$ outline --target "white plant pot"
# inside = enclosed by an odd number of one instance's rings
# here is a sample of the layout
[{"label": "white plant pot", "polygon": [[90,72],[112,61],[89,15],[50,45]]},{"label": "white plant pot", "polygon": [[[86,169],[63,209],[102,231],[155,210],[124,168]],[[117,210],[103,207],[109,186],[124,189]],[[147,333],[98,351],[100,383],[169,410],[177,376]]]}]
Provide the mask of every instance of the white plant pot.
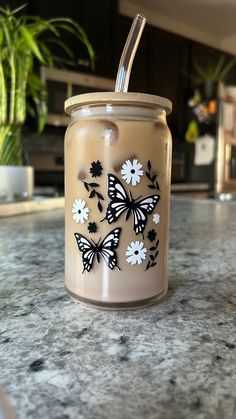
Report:
[{"label": "white plant pot", "polygon": [[0,202],[10,202],[26,200],[32,199],[34,188],[34,170],[32,166],[0,166]]}]

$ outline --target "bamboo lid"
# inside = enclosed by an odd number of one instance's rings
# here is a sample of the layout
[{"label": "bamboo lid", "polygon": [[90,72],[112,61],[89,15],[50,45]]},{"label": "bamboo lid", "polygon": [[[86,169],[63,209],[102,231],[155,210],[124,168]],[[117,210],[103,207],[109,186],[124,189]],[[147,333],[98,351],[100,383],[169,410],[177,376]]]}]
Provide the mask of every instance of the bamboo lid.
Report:
[{"label": "bamboo lid", "polygon": [[160,107],[166,111],[167,115],[171,113],[172,109],[172,102],[165,98],[158,96],[148,94],[128,92],[129,93],[107,92],[96,92],[94,93],[88,93],[74,96],[66,100],[64,106],[65,112],[70,115],[71,113],[76,107],[81,106],[100,104],[100,105],[113,104],[123,104],[128,103],[141,106],[144,105],[148,105],[154,108]]}]

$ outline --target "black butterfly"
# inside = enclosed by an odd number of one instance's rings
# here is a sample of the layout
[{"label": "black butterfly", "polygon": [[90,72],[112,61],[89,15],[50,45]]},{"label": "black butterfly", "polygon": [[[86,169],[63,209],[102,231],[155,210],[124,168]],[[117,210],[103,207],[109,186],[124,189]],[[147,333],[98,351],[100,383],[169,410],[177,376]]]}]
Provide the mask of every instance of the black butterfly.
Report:
[{"label": "black butterfly", "polygon": [[93,266],[94,256],[96,255],[98,264],[100,261],[100,257],[102,256],[108,267],[112,270],[116,267],[119,269],[117,265],[117,256],[115,250],[119,244],[119,239],[121,231],[121,228],[114,228],[105,238],[99,245],[99,241],[97,244],[92,241],[92,243],[85,237],[79,233],[75,233],[74,235],[76,239],[77,243],[79,249],[82,254],[83,268],[84,266],[83,273],[85,271],[89,272]]},{"label": "black butterfly", "polygon": [[133,199],[130,191],[130,199],[127,193],[120,181],[116,176],[112,174],[108,174],[108,197],[112,200],[108,205],[105,218],[108,222],[110,224],[116,221],[125,210],[126,214],[125,220],[129,219],[131,212],[133,216],[133,229],[136,234],[143,233],[148,219],[148,215],[152,213],[156,205],[160,199],[160,195],[157,194],[153,195],[149,195],[143,198],[139,199],[140,197]]}]

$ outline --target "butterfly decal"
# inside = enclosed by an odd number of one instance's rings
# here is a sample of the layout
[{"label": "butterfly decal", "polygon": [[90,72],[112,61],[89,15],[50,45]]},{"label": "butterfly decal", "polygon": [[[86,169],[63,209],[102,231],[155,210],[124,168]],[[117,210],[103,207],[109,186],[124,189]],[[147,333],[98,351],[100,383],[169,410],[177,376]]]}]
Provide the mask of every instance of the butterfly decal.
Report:
[{"label": "butterfly decal", "polygon": [[129,197],[121,182],[116,176],[112,174],[108,174],[108,197],[112,200],[108,205],[105,218],[109,224],[116,222],[123,212],[126,212],[125,220],[129,220],[128,219],[132,213],[133,221],[133,229],[136,234],[143,233],[148,219],[148,215],[152,213],[160,199],[160,195],[157,194],[149,195],[143,198],[138,197],[135,200],[132,196],[130,191],[130,197]]},{"label": "butterfly decal", "polygon": [[96,256],[98,264],[102,257],[108,267],[112,270],[116,267],[120,269],[117,264],[117,255],[115,251],[119,244],[119,240],[121,231],[121,228],[115,228],[109,233],[107,235],[101,243],[96,243],[87,239],[86,237],[79,233],[75,233],[74,235],[77,242],[78,248],[82,255],[83,269],[84,267],[82,274],[85,271],[90,272],[91,268],[92,268],[95,256]]}]

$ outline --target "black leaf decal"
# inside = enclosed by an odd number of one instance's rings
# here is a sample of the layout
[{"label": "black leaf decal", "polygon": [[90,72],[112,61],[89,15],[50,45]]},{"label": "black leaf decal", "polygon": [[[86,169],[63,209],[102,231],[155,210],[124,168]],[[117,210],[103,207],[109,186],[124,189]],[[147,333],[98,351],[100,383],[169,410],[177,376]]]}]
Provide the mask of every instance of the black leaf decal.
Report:
[{"label": "black leaf decal", "polygon": [[93,198],[94,197],[96,193],[95,190],[92,190],[89,196],[89,198]]},{"label": "black leaf decal", "polygon": [[151,262],[149,260],[145,270],[149,269]]},{"label": "black leaf decal", "polygon": [[104,200],[104,198],[101,193],[98,193],[97,191],[97,196],[100,200]]},{"label": "black leaf decal", "polygon": [[[147,264],[145,270],[149,270],[148,269],[153,267],[157,265],[156,259],[159,253],[159,249],[158,251],[157,248],[159,244],[159,239],[157,239],[155,246],[150,247],[149,252],[149,259]],[[155,230],[150,230],[147,237],[148,237],[150,241],[150,237],[151,238],[155,240],[154,234],[154,232],[156,236],[156,234]],[[151,253],[151,252],[155,252],[156,253]]]},{"label": "black leaf decal", "polygon": [[89,187],[87,183],[85,182],[84,181],[84,186],[87,191],[89,191]]},{"label": "black leaf decal", "polygon": [[103,208],[102,205],[100,201],[99,200],[97,206],[100,212],[102,212]]},{"label": "black leaf decal", "polygon": [[157,178],[157,174],[152,171],[151,161],[149,159],[147,163],[148,171],[145,172],[147,178],[151,181],[152,185],[148,185],[149,188],[152,189],[160,190],[158,181],[156,180]]},{"label": "black leaf decal", "polygon": [[89,186],[93,188],[96,187],[98,187],[100,185],[96,183],[89,183]]},{"label": "black leaf decal", "polygon": [[85,188],[89,193],[90,191],[89,198],[94,198],[96,195],[98,202],[98,208],[101,213],[103,209],[103,208],[100,202],[101,200],[105,200],[104,199],[103,195],[99,192],[97,192],[95,188],[99,187],[100,185],[98,183],[92,182],[91,183],[83,182]]}]

